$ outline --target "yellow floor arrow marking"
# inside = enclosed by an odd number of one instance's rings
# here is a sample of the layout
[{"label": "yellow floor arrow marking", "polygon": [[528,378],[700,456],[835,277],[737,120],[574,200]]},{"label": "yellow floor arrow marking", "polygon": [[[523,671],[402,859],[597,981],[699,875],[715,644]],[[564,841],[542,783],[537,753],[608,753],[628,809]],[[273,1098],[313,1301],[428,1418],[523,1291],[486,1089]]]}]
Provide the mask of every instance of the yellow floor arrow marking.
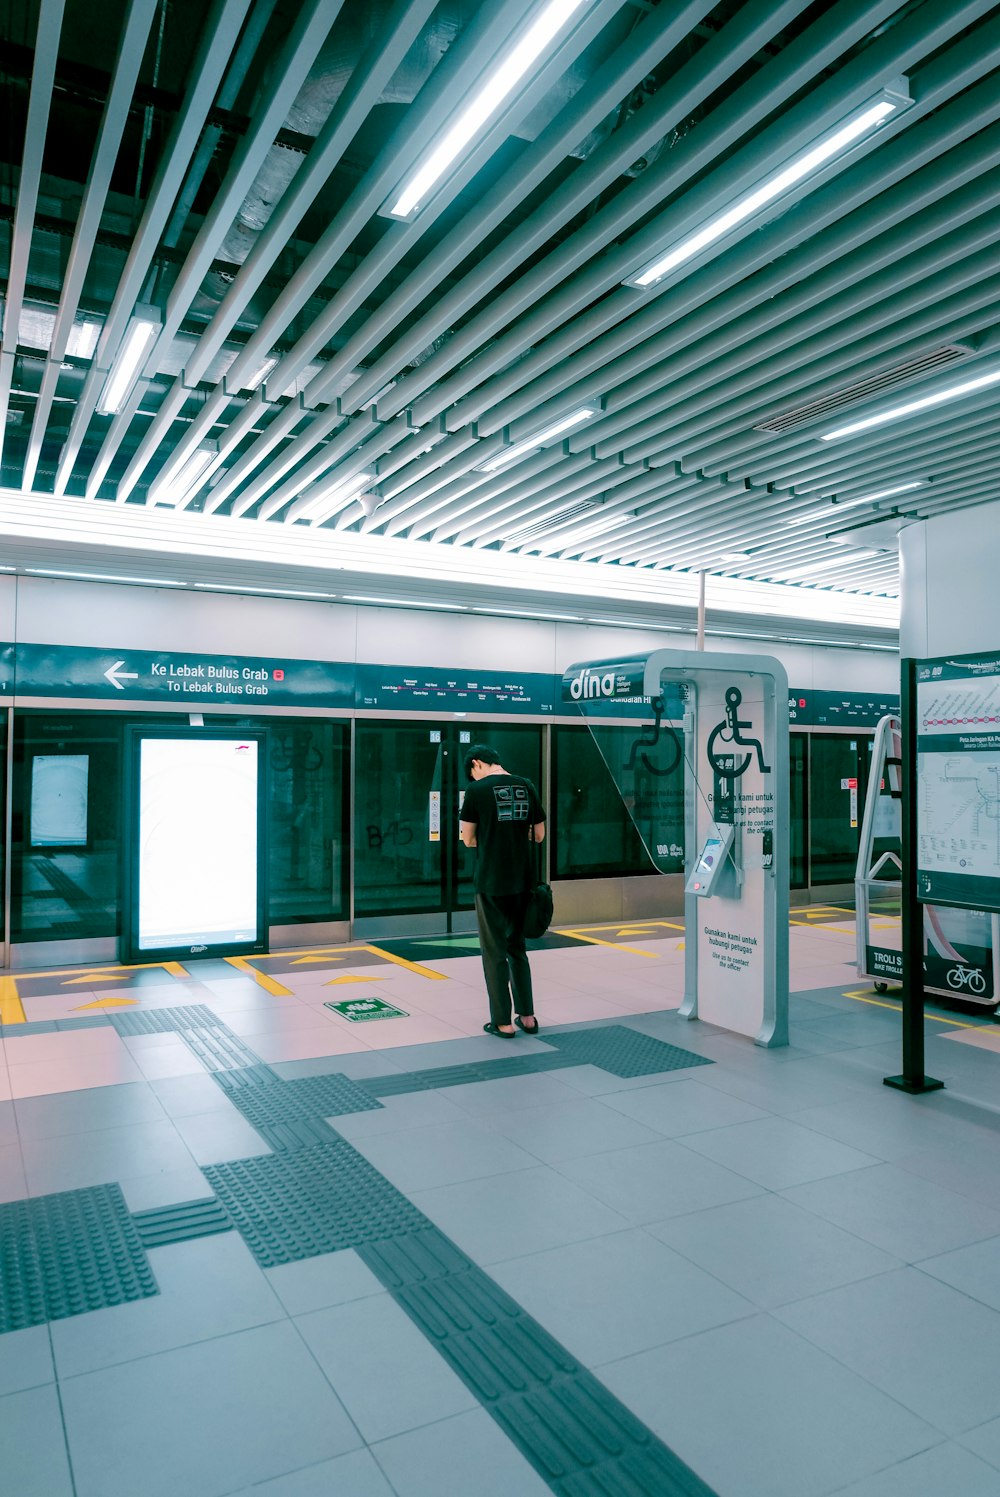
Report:
[{"label": "yellow floor arrow marking", "polygon": [[4,1024],[14,1024],[26,1022],[26,1015],[21,1001],[17,991],[16,980],[8,976],[0,977],[0,1021]]},{"label": "yellow floor arrow marking", "polygon": [[432,980],[448,980],[446,976],[431,969],[405,959],[374,945],[367,945],[361,948],[379,956],[386,960],[407,970]]},{"label": "yellow floor arrow marking", "polygon": [[[342,975],[332,979],[323,985],[335,985],[340,984],[372,982],[374,979],[364,977],[356,975]],[[387,976],[392,974],[383,974],[378,979],[379,982],[386,980]]]},{"label": "yellow floor arrow marking", "polygon": [[266,974],[253,967],[245,957],[224,957],[226,962],[245,974],[251,976],[257,983],[274,996],[294,996],[291,991]]},{"label": "yellow floor arrow marking", "polygon": [[652,959],[657,959],[657,953],[623,945],[614,941],[608,941],[584,934],[578,930],[564,929],[556,930],[556,934],[568,935],[589,944],[595,944],[631,954],[639,955]]},{"label": "yellow floor arrow marking", "polygon": [[298,957],[293,960],[292,965],[315,964],[326,964],[340,959],[339,955],[308,955]]},{"label": "yellow floor arrow marking", "polygon": [[96,981],[127,981],[131,978],[129,972],[125,971],[112,972],[102,971],[95,971],[85,975],[77,976],[67,979],[61,986],[82,985],[91,985]]},{"label": "yellow floor arrow marking", "polygon": [[130,1006],[135,1006],[139,1004],[139,999],[132,999],[112,997],[107,999],[102,999],[82,1005],[72,1011],[77,1012],[88,1009],[95,1009]]}]

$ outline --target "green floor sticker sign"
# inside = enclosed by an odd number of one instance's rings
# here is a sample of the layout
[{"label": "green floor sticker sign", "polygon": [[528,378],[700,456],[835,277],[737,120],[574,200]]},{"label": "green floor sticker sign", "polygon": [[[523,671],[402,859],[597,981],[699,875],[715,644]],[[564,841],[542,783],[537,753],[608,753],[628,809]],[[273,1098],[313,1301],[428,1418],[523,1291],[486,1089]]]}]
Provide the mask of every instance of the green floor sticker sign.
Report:
[{"label": "green floor sticker sign", "polygon": [[338,1002],[326,1002],[324,1006],[354,1022],[388,1019],[399,1017],[408,1017],[407,1013],[380,999],[360,998]]}]

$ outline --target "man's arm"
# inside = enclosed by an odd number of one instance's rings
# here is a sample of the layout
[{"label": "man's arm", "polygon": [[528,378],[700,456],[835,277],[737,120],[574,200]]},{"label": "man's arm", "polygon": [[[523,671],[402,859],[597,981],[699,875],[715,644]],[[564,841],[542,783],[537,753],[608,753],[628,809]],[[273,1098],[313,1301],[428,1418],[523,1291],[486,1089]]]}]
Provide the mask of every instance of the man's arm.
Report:
[{"label": "man's arm", "polygon": [[473,822],[460,821],[460,836],[463,843],[466,847],[473,848],[477,846],[476,832],[477,828],[477,824]]},{"label": "man's arm", "polygon": [[533,839],[535,843],[540,843],[544,840],[545,834],[545,822],[539,822],[533,825]]}]

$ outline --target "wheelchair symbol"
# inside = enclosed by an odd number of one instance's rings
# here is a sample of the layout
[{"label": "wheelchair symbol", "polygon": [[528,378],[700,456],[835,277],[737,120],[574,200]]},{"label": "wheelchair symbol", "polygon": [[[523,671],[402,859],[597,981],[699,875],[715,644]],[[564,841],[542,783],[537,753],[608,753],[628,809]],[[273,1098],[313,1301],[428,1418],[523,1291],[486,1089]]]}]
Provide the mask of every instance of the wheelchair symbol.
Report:
[{"label": "wheelchair symbol", "polygon": [[[731,687],[726,690],[726,720],[716,725],[709,737],[707,748],[707,758],[713,770],[721,778],[733,780],[744,774],[752,762],[755,752],[760,773],[769,773],[770,769],[764,762],[762,745],[759,739],[742,737],[742,730],[753,726],[749,720],[739,720],[738,712],[742,699],[742,693],[738,687]],[[740,758],[730,751],[733,745],[753,750]],[[727,745],[725,752],[717,752],[717,744]]]}]

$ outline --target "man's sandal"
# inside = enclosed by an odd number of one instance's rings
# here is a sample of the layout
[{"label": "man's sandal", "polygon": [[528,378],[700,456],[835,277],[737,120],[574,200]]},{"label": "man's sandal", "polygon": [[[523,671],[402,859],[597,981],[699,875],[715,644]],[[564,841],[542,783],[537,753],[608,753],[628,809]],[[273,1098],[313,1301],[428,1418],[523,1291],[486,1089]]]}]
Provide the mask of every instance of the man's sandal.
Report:
[{"label": "man's sandal", "polygon": [[504,1039],[509,1039],[517,1037],[513,1030],[508,1033],[491,1023],[486,1023],[483,1027],[484,1031]]},{"label": "man's sandal", "polygon": [[533,1036],[539,1032],[539,1026],[537,1017],[533,1016],[526,1016],[534,1018],[534,1024],[532,1028],[527,1028],[522,1020],[522,1016],[515,1016],[514,1021],[515,1025],[526,1035]]}]

